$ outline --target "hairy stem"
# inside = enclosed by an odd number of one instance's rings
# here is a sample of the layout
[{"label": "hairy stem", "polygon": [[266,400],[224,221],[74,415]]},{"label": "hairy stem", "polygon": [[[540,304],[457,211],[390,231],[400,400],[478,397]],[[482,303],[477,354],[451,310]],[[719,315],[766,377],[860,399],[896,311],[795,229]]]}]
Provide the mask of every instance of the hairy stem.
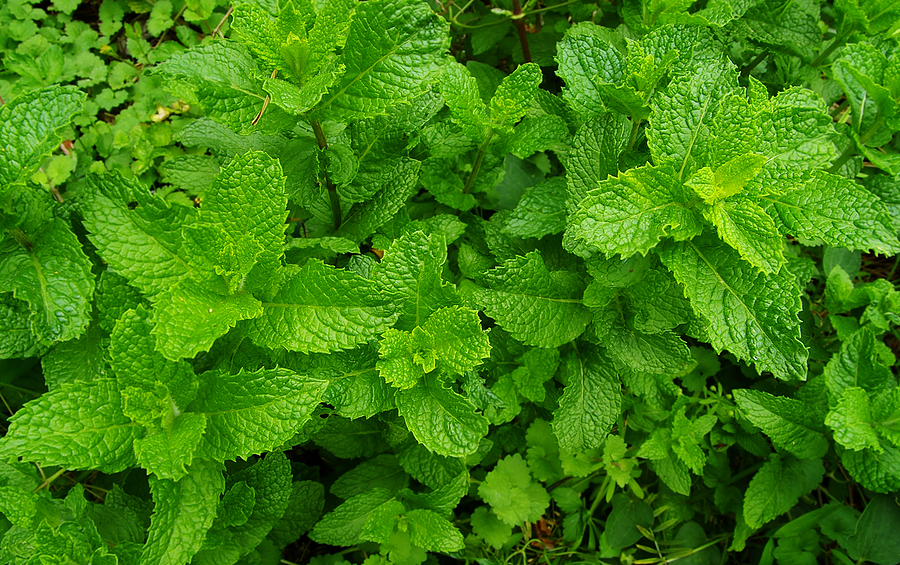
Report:
[{"label": "hairy stem", "polygon": [[467,180],[463,189],[463,194],[468,194],[472,188],[479,172],[484,158],[487,152],[488,147],[493,137],[493,132],[489,132],[489,133],[485,140],[480,147],[475,159],[472,170]]},{"label": "hairy stem", "polygon": [[[334,185],[330,180],[326,169],[324,172],[326,185],[332,210],[334,229],[336,230],[340,228],[342,221],[342,215],[339,198]],[[320,121],[315,118],[310,118],[310,123],[320,149],[324,150],[328,149],[327,140]]]},{"label": "hairy stem", "polygon": [[527,32],[525,27],[525,23],[521,16],[522,16],[522,11],[520,3],[520,0],[513,0],[513,13],[515,17],[514,20],[518,32],[520,43],[522,48],[523,56],[525,62],[532,62],[527,36]]}]

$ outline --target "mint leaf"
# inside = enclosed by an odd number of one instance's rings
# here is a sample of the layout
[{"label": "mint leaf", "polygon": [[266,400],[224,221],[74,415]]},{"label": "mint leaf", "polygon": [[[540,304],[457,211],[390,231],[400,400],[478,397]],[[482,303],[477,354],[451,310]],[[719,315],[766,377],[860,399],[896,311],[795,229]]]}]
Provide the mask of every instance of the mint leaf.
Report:
[{"label": "mint leaf", "polygon": [[186,466],[191,465],[195,451],[200,444],[207,422],[206,417],[202,414],[186,413],[176,417],[170,428],[154,434],[149,434],[134,441],[134,451],[139,465],[152,474],[161,479],[167,479],[178,481],[188,473]]},{"label": "mint leaf", "polygon": [[893,387],[896,382],[889,367],[885,366],[879,358],[877,348],[880,343],[871,329],[863,327],[844,340],[837,354],[830,359],[824,370],[824,376],[830,397],[836,403],[843,395],[844,391],[850,388],[861,387],[872,395]]},{"label": "mint leaf", "polygon": [[861,451],[846,450],[841,455],[841,462],[846,468],[851,477],[858,481],[867,488],[880,493],[891,493],[900,488],[900,450],[892,445],[882,442],[880,451],[865,449]]},{"label": "mint leaf", "polygon": [[748,527],[758,528],[789,510],[798,502],[799,498],[813,490],[821,481],[824,474],[824,468],[820,459],[799,459],[789,456],[783,458],[773,453],[770,458],[756,474],[751,481],[744,498],[743,515]]},{"label": "mint leaf", "polygon": [[415,231],[404,235],[394,241],[374,270],[373,278],[385,292],[397,293],[402,308],[396,325],[398,329],[408,331],[417,326],[422,326],[437,309],[458,304],[459,300],[454,287],[443,280],[442,274],[447,255],[447,246],[443,237],[428,235],[421,231]]},{"label": "mint leaf", "polygon": [[494,127],[502,130],[510,128],[524,116],[536,94],[542,78],[542,74],[539,66],[533,63],[527,63],[517,67],[515,71],[503,79],[493,95],[490,104],[490,119]]},{"label": "mint leaf", "polygon": [[585,120],[599,116],[606,112],[603,102],[602,91],[598,83],[618,83],[624,72],[625,60],[624,53],[614,43],[617,39],[611,31],[586,22],[569,29],[558,45],[556,59],[559,64],[558,74],[565,81],[563,96]]},{"label": "mint leaf", "polygon": [[834,431],[835,441],[847,448],[856,451],[870,449],[877,452],[881,450],[879,437],[873,426],[874,418],[867,391],[858,387],[850,387],[843,390],[835,405],[829,412],[825,420],[825,424]]},{"label": "mint leaf", "polygon": [[466,136],[479,143],[483,142],[491,133],[491,121],[487,113],[487,106],[481,99],[479,90],[475,79],[465,66],[452,61],[447,62],[441,79],[442,95],[447,105],[450,109],[452,121],[458,125]]},{"label": "mint leaf", "polygon": [[60,141],[59,130],[68,125],[74,116],[82,110],[86,96],[73,86],[53,86],[51,87],[32,91],[14,98],[0,108],[0,146],[5,150],[0,153],[0,182],[4,185],[25,182],[40,165],[46,155],[50,154]]},{"label": "mint leaf", "polygon": [[221,563],[236,563],[241,557],[250,552],[266,537],[274,525],[283,515],[289,502],[291,491],[291,469],[289,461],[282,452],[274,452],[250,466],[227,477],[226,488],[230,489],[240,485],[245,485],[254,491],[253,506],[251,510],[243,512],[231,524],[228,509],[224,504],[220,504],[220,508],[216,521],[208,533],[201,548],[191,562],[200,565],[217,565]]},{"label": "mint leaf", "polygon": [[485,273],[484,279],[489,288],[480,292],[477,299],[485,308],[485,313],[495,319],[499,325],[511,333],[517,339],[529,345],[544,347],[556,347],[573,339],[582,333],[591,317],[590,312],[582,305],[583,283],[576,274],[566,271],[551,271],[547,269],[541,256],[537,251],[508,261],[502,265]]},{"label": "mint leaf", "polygon": [[45,466],[56,465],[70,469],[97,469],[107,473],[116,473],[136,464],[132,444],[142,433],[141,428],[124,415],[121,396],[113,379],[98,379],[90,382],[66,383],[27,403],[10,418],[11,426],[0,444],[5,453],[40,463]]},{"label": "mint leaf", "polygon": [[350,25],[349,33],[340,59],[346,70],[341,81],[318,105],[316,111],[334,118],[361,119],[383,114],[396,105],[413,99],[425,90],[427,83],[440,71],[439,58],[449,47],[447,30],[448,24],[426,5],[416,0],[379,0],[359,4]]},{"label": "mint leaf", "polygon": [[783,252],[784,244],[783,237],[778,231],[772,218],[758,205],[748,200],[737,198],[716,203],[709,209],[704,211],[704,215],[717,229],[719,237],[726,243],[738,251],[742,257],[755,267],[766,273],[776,273],[785,261]]},{"label": "mint leaf", "polygon": [[479,486],[478,493],[491,507],[492,511],[506,524],[516,526],[526,521],[533,522],[539,520],[550,503],[550,496],[542,486],[533,482],[527,463],[516,453],[500,460]]},{"label": "mint leaf", "polygon": [[54,219],[44,224],[39,232],[25,231],[15,228],[18,238],[5,234],[0,241],[0,292],[12,292],[14,297],[28,303],[31,311],[31,330],[41,341],[66,341],[77,337],[82,334],[90,321],[90,303],[95,285],[91,271],[91,263],[83,251],[77,237],[64,220]]},{"label": "mint leaf", "polygon": [[566,195],[567,185],[565,179],[561,177],[553,177],[528,189],[511,214],[507,217],[505,231],[513,237],[526,238],[530,237],[541,238],[546,235],[560,233],[565,230],[566,206]]},{"label": "mint leaf", "polygon": [[687,206],[691,196],[672,169],[644,166],[621,173],[618,177],[600,181],[599,187],[587,193],[569,223],[569,235],[599,249],[608,256],[618,253],[625,257],[638,253],[645,254],[659,242],[662,237],[672,236],[677,240],[689,239],[703,231],[699,216]]},{"label": "mint leaf", "polygon": [[370,418],[380,412],[393,408],[394,393],[392,388],[378,373],[376,366],[378,355],[377,350],[372,346],[364,346],[359,349],[305,357],[303,362],[289,364],[289,368],[312,378],[329,381],[322,400],[335,407],[337,414],[352,419],[363,417]]},{"label": "mint leaf", "polygon": [[174,283],[192,270],[180,252],[182,244],[182,226],[193,220],[197,213],[195,209],[183,206],[174,206],[159,198],[155,197],[135,180],[127,180],[117,175],[90,176],[91,194],[80,203],[90,241],[97,247],[100,255],[108,264],[111,271],[125,278],[135,287],[151,297],[171,288]]},{"label": "mint leaf", "polygon": [[360,535],[371,515],[379,508],[395,500],[394,495],[388,491],[378,488],[373,488],[367,492],[359,494],[343,503],[327,514],[320,520],[309,534],[310,538],[319,543],[342,546],[350,546],[360,542]]},{"label": "mint leaf", "polygon": [[235,376],[219,372],[206,372],[197,397],[189,407],[189,411],[205,414],[208,421],[200,452],[207,458],[225,461],[273,450],[290,439],[310,417],[320,400],[327,383],[299,375],[287,369],[268,369],[262,369],[252,373],[241,371]]},{"label": "mint leaf", "polygon": [[567,384],[559,401],[559,408],[554,412],[552,426],[562,451],[575,453],[602,446],[604,439],[620,415],[622,402],[621,385],[610,361],[595,350],[588,349],[568,355],[563,360],[563,368]]},{"label": "mint leaf", "polygon": [[407,486],[409,477],[393,455],[382,454],[361,464],[340,476],[333,484],[330,489],[331,494],[346,500],[375,488],[381,488],[395,493]]},{"label": "mint leaf", "polygon": [[248,325],[248,334],[259,345],[272,348],[283,347],[293,351],[310,352],[327,352],[342,349],[350,349],[375,337],[393,324],[398,316],[390,300],[379,293],[376,284],[350,271],[336,269],[316,260],[310,260],[307,264],[287,280],[283,287],[269,300],[262,303],[262,315]]},{"label": "mint leaf", "polygon": [[824,456],[828,449],[828,442],[821,433],[822,423],[801,401],[785,397],[775,396],[762,391],[743,389],[735,389],[733,393],[736,403],[746,417],[771,438],[775,446],[790,452],[802,459],[811,459]]},{"label": "mint leaf", "polygon": [[682,284],[695,312],[709,322],[708,330],[712,345],[719,350],[727,349],[741,358],[756,365],[761,371],[771,371],[777,378],[805,380],[807,351],[800,341],[798,314],[800,310],[799,290],[786,269],[769,276],[752,271],[733,250],[705,237],[667,246],[660,254],[662,261]]},{"label": "mint leaf", "polygon": [[199,460],[192,465],[187,475],[178,481],[150,477],[150,487],[155,507],[146,542],[140,557],[140,565],[169,565],[182,564],[191,560],[200,548],[215,517],[219,500],[225,486],[221,463]]},{"label": "mint leaf", "polygon": [[851,180],[821,171],[814,171],[806,177],[801,185],[782,194],[768,195],[762,198],[784,225],[787,232],[810,240],[820,240],[831,246],[890,254],[900,251],[891,217],[884,205],[879,199]]},{"label": "mint leaf", "polygon": [[488,430],[488,422],[486,418],[475,411],[475,406],[468,400],[445,386],[436,378],[427,375],[424,380],[412,388],[398,391],[396,396],[399,413],[403,416],[409,429],[418,441],[436,454],[451,457],[462,457],[474,453]]},{"label": "mint leaf", "polygon": [[30,312],[26,302],[13,297],[11,293],[2,293],[0,297],[0,359],[23,358],[37,355],[41,348],[39,340],[31,331]]},{"label": "mint leaf", "polygon": [[447,520],[432,510],[424,509],[414,509],[405,513],[406,524],[409,529],[410,540],[415,545],[428,551],[441,552],[449,552],[461,550],[465,546],[463,537],[459,530]]}]

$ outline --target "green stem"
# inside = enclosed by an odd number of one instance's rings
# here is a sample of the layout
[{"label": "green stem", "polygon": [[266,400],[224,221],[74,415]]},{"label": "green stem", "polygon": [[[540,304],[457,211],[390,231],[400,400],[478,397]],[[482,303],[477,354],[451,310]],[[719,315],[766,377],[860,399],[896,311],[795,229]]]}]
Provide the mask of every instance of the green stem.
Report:
[{"label": "green stem", "polygon": [[[328,192],[333,216],[334,229],[337,230],[340,228],[342,221],[342,215],[339,197],[337,193],[336,188],[330,180],[326,169],[324,172],[325,176],[326,188]],[[326,137],[320,121],[315,118],[310,118],[310,123],[317,141],[319,148],[323,150],[327,150],[328,146]]]},{"label": "green stem", "polygon": [[628,142],[626,147],[625,152],[631,151],[635,145],[642,120],[632,117],[632,128]]},{"label": "green stem", "polygon": [[31,492],[37,492],[53,483],[55,480],[66,472],[66,469],[60,469],[55,473],[42,482],[39,486]]},{"label": "green stem", "polygon": [[812,67],[817,67],[823,63],[835,50],[843,45],[848,37],[853,33],[855,26],[850,26],[843,34],[836,36],[830,45],[826,48],[810,63]]},{"label": "green stem", "polygon": [[748,77],[753,70],[764,60],[769,56],[769,52],[766,50],[759,54],[752,60],[748,64],[741,72],[741,77],[744,78]]},{"label": "green stem", "polygon": [[836,108],[830,114],[833,120],[842,112],[848,107],[850,102],[846,97],[843,102]]},{"label": "green stem", "polygon": [[494,136],[492,131],[488,133],[488,134],[485,140],[480,147],[475,159],[472,170],[463,188],[463,194],[468,194],[472,188],[482,165],[483,160],[487,152],[488,147]]},{"label": "green stem", "polygon": [[[857,154],[857,143],[851,143],[827,171],[828,173],[837,174],[845,163],[851,158]],[[859,138],[858,145],[864,145],[881,127],[884,120],[880,118]]]},{"label": "green stem", "polygon": [[532,61],[527,37],[527,33],[524,20],[521,18],[522,12],[520,0],[513,0],[513,12],[515,25],[518,31],[519,38],[523,53],[523,58],[526,63]]}]

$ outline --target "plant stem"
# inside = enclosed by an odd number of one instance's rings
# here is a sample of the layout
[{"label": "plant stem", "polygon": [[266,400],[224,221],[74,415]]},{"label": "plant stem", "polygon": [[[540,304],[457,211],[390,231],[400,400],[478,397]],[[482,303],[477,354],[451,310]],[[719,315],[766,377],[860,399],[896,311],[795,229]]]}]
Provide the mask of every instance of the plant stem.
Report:
[{"label": "plant stem", "polygon": [[769,56],[769,52],[766,50],[759,54],[752,60],[748,64],[741,72],[741,77],[744,78],[748,77],[753,70],[764,60]]},{"label": "plant stem", "polygon": [[514,20],[518,33],[523,55],[525,62],[532,62],[527,36],[527,32],[525,27],[525,23],[521,16],[522,16],[522,11],[520,3],[520,0],[513,0],[513,8]]},{"label": "plant stem", "polygon": [[[330,180],[326,169],[324,172],[325,176],[326,188],[328,192],[333,216],[334,229],[336,230],[340,228],[342,220],[342,216],[339,197],[336,191],[336,188]],[[320,121],[315,118],[310,118],[310,123],[320,149],[324,150],[328,149],[327,140]]]},{"label": "plant stem", "polygon": [[[857,153],[857,143],[851,143],[843,152],[827,171],[828,173],[837,174],[845,163]],[[859,139],[859,144],[863,145],[880,129],[884,119],[878,119]]]},{"label": "plant stem", "polygon": [[851,26],[846,30],[844,34],[835,37],[831,44],[826,48],[810,63],[812,67],[817,67],[823,63],[837,48],[843,45],[846,40],[853,32],[855,26]]},{"label": "plant stem", "polygon": [[635,145],[642,120],[632,117],[632,128],[628,142],[626,147],[625,152],[631,151]]},{"label": "plant stem", "polygon": [[491,130],[488,134],[485,140],[480,147],[474,163],[473,168],[467,180],[463,189],[463,194],[468,194],[473,186],[478,174],[490,143],[493,138],[493,133]]}]

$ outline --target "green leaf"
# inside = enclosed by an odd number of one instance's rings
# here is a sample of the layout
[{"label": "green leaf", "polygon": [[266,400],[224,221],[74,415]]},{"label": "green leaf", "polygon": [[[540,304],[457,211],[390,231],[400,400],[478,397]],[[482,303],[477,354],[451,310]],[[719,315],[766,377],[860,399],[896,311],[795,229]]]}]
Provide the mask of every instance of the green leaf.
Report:
[{"label": "green leaf", "polygon": [[231,460],[273,450],[290,439],[308,420],[320,401],[328,382],[301,376],[287,369],[260,369],[252,373],[241,371],[235,375],[218,372],[207,372],[195,400],[188,410],[205,414],[208,422],[200,450],[206,457],[220,461]]},{"label": "green leaf", "polygon": [[193,270],[179,252],[182,245],[182,227],[190,222],[198,212],[193,208],[168,204],[165,200],[155,197],[135,180],[127,180],[117,175],[89,176],[91,192],[89,197],[80,203],[89,238],[113,273],[120,275],[145,294],[151,297],[171,288],[174,283]]},{"label": "green leaf", "polygon": [[800,340],[799,322],[797,315],[801,308],[799,292],[791,274],[785,268],[770,276],[755,272],[730,248],[705,237],[669,246],[660,253],[661,260],[673,273],[677,281],[682,284],[695,312],[709,322],[708,331],[713,346],[720,351],[726,349],[740,358],[755,364],[760,371],[771,371],[777,378],[805,380],[807,352]]},{"label": "green leaf", "polygon": [[90,321],[90,302],[95,288],[90,261],[83,251],[77,237],[66,222],[60,219],[53,219],[43,225],[39,233],[24,232],[16,227],[14,231],[21,236],[17,238],[10,234],[0,239],[0,292],[13,292],[13,296],[28,303],[31,311],[31,331],[42,341],[66,341],[77,337],[83,333]]},{"label": "green leaf", "polygon": [[746,389],[734,389],[733,394],[736,402],[741,411],[750,421],[772,439],[775,446],[790,452],[802,459],[810,459],[822,457],[828,451],[828,442],[821,432],[823,424],[802,401],[786,397],[774,396],[762,391]]},{"label": "green leaf", "polygon": [[192,465],[187,475],[178,481],[150,477],[150,487],[155,507],[146,543],[140,558],[140,565],[174,565],[189,562],[199,549],[216,515],[219,499],[225,487],[221,463],[199,460]]},{"label": "green leaf", "polygon": [[821,171],[815,171],[806,176],[801,185],[783,194],[763,196],[763,200],[780,220],[788,233],[810,240],[820,240],[829,245],[890,255],[900,251],[890,214],[879,199],[851,180]]},{"label": "green leaf", "polygon": [[157,340],[157,348],[167,359],[176,360],[193,357],[202,351],[208,351],[215,340],[223,335],[239,321],[257,318],[265,314],[264,306],[250,294],[242,293],[228,295],[223,287],[210,289],[210,285],[190,278],[179,282],[156,297],[154,313],[154,334]]},{"label": "green leaf", "polygon": [[[0,359],[26,358],[38,355],[42,348],[39,339],[32,333],[29,308],[27,303],[13,297],[11,293],[2,293],[0,297]],[[81,340],[76,340],[68,343],[77,343]],[[52,378],[47,380],[52,383]]]},{"label": "green leaf", "polygon": [[553,414],[553,429],[562,451],[573,453],[601,447],[606,436],[620,415],[622,407],[622,395],[620,382],[610,360],[596,351],[591,349],[570,354],[563,359],[563,369],[567,383],[562,396],[559,400],[559,407]]},{"label": "green leaf", "polygon": [[51,87],[32,91],[14,98],[0,108],[0,145],[3,149],[0,153],[0,185],[7,185],[26,181],[41,164],[45,156],[51,153],[60,141],[60,130],[69,124],[73,117],[81,112],[86,98],[85,94],[71,86],[53,86]]},{"label": "green leaf", "polygon": [[517,339],[529,345],[544,347],[557,347],[572,340],[582,333],[591,317],[589,310],[583,306],[581,298],[585,287],[579,276],[567,271],[549,271],[538,251],[519,256],[486,273],[484,277],[489,288],[478,293],[478,301],[485,306],[485,313],[495,319],[499,325],[511,333]]},{"label": "green leaf", "polygon": [[397,460],[411,476],[423,484],[433,489],[438,489],[450,483],[461,474],[466,473],[466,468],[460,459],[437,455],[420,444],[414,443],[397,452]]},{"label": "green leaf", "polygon": [[846,450],[841,455],[841,461],[852,478],[858,481],[867,488],[875,492],[888,494],[900,489],[900,450],[889,443],[881,442],[880,451],[865,449],[861,451]]},{"label": "green leaf", "polygon": [[336,269],[317,260],[311,260],[290,278],[271,300],[262,303],[263,315],[248,325],[248,334],[257,344],[272,348],[283,347],[292,351],[311,352],[327,352],[342,349],[350,349],[375,337],[394,324],[398,316],[389,298],[380,294],[375,283],[349,271]]},{"label": "green leaf", "polygon": [[874,419],[867,391],[858,387],[848,387],[842,391],[835,407],[830,410],[825,420],[825,424],[834,431],[834,440],[846,448],[859,451],[865,449],[870,449],[877,452],[881,450],[879,437],[873,427]]},{"label": "green leaf", "polygon": [[650,529],[653,523],[653,510],[646,502],[630,498],[624,494],[618,493],[612,497],[611,503],[613,508],[607,520],[608,526],[604,533],[608,544],[617,551],[630,546],[639,541],[643,536],[638,527]]},{"label": "green leaf", "polygon": [[564,80],[566,85],[563,91],[563,98],[568,101],[585,120],[599,116],[606,112],[599,83],[613,84],[619,82],[624,73],[625,59],[624,55],[614,43],[616,39],[610,30],[585,22],[569,28],[557,47],[558,74]]},{"label": "green leaf", "polygon": [[533,63],[526,63],[517,67],[515,71],[502,80],[490,102],[490,119],[494,127],[501,129],[510,128],[524,116],[536,94],[542,80],[542,73],[539,66]]},{"label": "green leaf", "polygon": [[370,418],[376,414],[394,407],[394,395],[392,387],[377,373],[376,362],[378,357],[377,350],[372,346],[364,346],[359,349],[305,357],[306,363],[289,364],[295,371],[313,378],[328,381],[328,386],[321,401],[334,406],[338,415],[353,419],[362,417]]},{"label": "green leaf", "polygon": [[841,398],[845,390],[854,387],[860,387],[872,394],[894,387],[896,382],[892,375],[890,368],[884,365],[879,358],[877,348],[880,343],[870,328],[863,327],[842,342],[839,352],[831,358],[825,368],[824,375],[830,398],[835,403]]},{"label": "green leaf", "polygon": [[618,177],[602,180],[597,188],[588,193],[569,222],[569,235],[599,249],[608,257],[617,253],[625,257],[638,253],[645,254],[664,237],[671,236],[678,240],[685,240],[700,234],[703,229],[699,216],[687,206],[691,197],[685,187],[676,177],[674,171],[667,167],[661,168],[645,166],[621,173]]},{"label": "green leaf", "polygon": [[390,166],[386,168],[380,176],[376,194],[372,199],[356,206],[345,216],[342,225],[333,235],[351,240],[355,243],[359,243],[371,235],[397,212],[418,189],[417,185],[420,163],[412,159],[403,158],[398,160]]},{"label": "green leaf", "polygon": [[433,511],[426,509],[415,509],[404,513],[411,541],[414,545],[433,552],[449,552],[462,550],[465,546],[463,537],[459,530],[447,520]]},{"label": "green leaf", "polygon": [[533,481],[527,464],[518,453],[500,459],[478,487],[478,495],[491,506],[491,510],[506,524],[516,526],[526,521],[534,522],[540,519],[550,502],[550,496],[543,487]]},{"label": "green leaf", "polygon": [[900,511],[897,506],[895,497],[882,495],[873,497],[866,506],[856,525],[856,531],[847,541],[846,548],[852,559],[875,563],[879,565],[890,565],[895,562],[900,552],[900,542],[894,534],[900,526]]},{"label": "green leaf", "polygon": [[566,206],[566,180],[562,177],[553,177],[532,187],[528,188],[516,207],[507,218],[504,231],[513,237],[526,238],[541,238],[546,235],[560,233],[565,230]]},{"label": "green leaf", "polygon": [[203,414],[185,413],[176,418],[170,428],[155,434],[136,439],[134,443],[134,451],[139,465],[148,472],[161,479],[167,479],[178,481],[188,473],[186,467],[191,465],[196,450],[199,445],[206,426],[207,419]]},{"label": "green leaf", "polygon": [[578,205],[582,202],[589,191],[597,188],[600,182],[618,174],[618,159],[626,146],[631,128],[627,119],[615,113],[607,113],[585,123],[576,133],[572,141],[572,149],[564,158],[568,190],[566,202],[569,216],[574,214]]},{"label": "green leaf", "polygon": [[141,428],[123,414],[122,399],[113,379],[98,379],[91,382],[66,383],[27,403],[10,418],[11,425],[1,444],[5,453],[40,463],[45,466],[56,465],[69,469],[95,469],[108,473],[116,473],[136,464],[132,447],[134,440],[142,434]]},{"label": "green leaf", "polygon": [[495,549],[500,549],[508,540],[512,531],[512,526],[508,525],[489,509],[485,506],[478,506],[472,514],[471,521],[472,531]]},{"label": "green leaf", "polygon": [[704,215],[716,228],[719,236],[722,240],[740,253],[742,258],[755,267],[768,274],[777,272],[785,261],[783,250],[784,241],[771,217],[758,205],[748,200],[738,198],[733,200],[726,200],[715,204],[709,209],[704,211]]},{"label": "green leaf", "polygon": [[789,456],[783,458],[777,454],[773,454],[752,479],[745,495],[743,507],[743,517],[750,528],[758,528],[789,510],[798,502],[799,498],[813,490],[821,481],[824,475],[824,468],[820,459],[799,459]]},{"label": "green leaf", "polygon": [[402,389],[411,388],[423,376],[438,367],[444,375],[455,375],[465,373],[480,364],[482,359],[490,356],[490,345],[476,312],[457,307],[439,309],[431,315],[426,322],[409,333],[390,329],[383,334],[380,350],[380,358],[377,365],[379,372],[385,380]]},{"label": "green leaf", "polygon": [[363,462],[356,467],[340,476],[331,486],[330,493],[345,500],[375,488],[383,489],[396,493],[407,486],[409,477],[393,455],[383,454]]},{"label": "green leaf", "polygon": [[310,481],[297,481],[292,484],[291,493],[287,508],[281,518],[277,521],[268,535],[268,539],[272,540],[278,548],[282,548],[291,544],[312,528],[321,516],[325,501],[324,489],[321,483]]},{"label": "green leaf", "polygon": [[442,273],[447,257],[447,246],[442,236],[428,235],[421,231],[414,231],[395,240],[373,272],[373,278],[383,291],[398,294],[398,301],[402,306],[395,328],[408,332],[417,326],[422,326],[437,309],[460,304],[454,287],[443,280]]},{"label": "green leaf", "polygon": [[440,69],[440,58],[449,46],[448,24],[426,5],[416,0],[378,0],[359,4],[351,22],[348,36],[340,60],[347,67],[342,80],[318,105],[316,111],[337,119],[362,119],[382,114],[401,103],[410,101],[423,92]]},{"label": "green leaf", "polygon": [[436,454],[451,457],[462,457],[474,453],[488,430],[488,421],[483,415],[476,413],[474,405],[467,399],[448,388],[436,378],[428,376],[415,387],[397,392],[397,405],[399,412],[404,418],[409,429],[418,441]]},{"label": "green leaf", "polygon": [[722,58],[699,61],[690,72],[674,78],[664,91],[655,95],[651,105],[650,125],[646,134],[653,159],[656,164],[670,163],[678,178],[682,179],[708,163],[708,153],[711,149],[710,124],[715,114],[720,100],[737,88],[737,74],[731,63]]},{"label": "green leaf", "polygon": [[479,143],[483,142],[491,133],[491,121],[487,114],[487,107],[481,99],[477,83],[466,67],[454,61],[447,61],[441,80],[442,95],[451,113],[451,120],[459,126],[467,137]]},{"label": "green leaf", "polygon": [[[240,517],[237,523],[228,524],[227,508],[220,507],[220,512],[215,523],[208,533],[201,549],[190,562],[199,565],[224,565],[237,563],[240,557],[252,551],[268,534],[274,525],[283,515],[290,499],[291,489],[291,469],[289,461],[282,452],[271,452],[263,459],[244,469],[227,477],[226,486],[230,488],[243,483],[254,491],[255,501],[252,511]],[[225,516],[221,511],[226,510]]]},{"label": "green leaf", "polygon": [[351,546],[360,542],[360,535],[370,517],[378,508],[395,500],[394,496],[391,492],[378,488],[373,488],[367,492],[359,494],[343,503],[327,514],[320,520],[309,534],[310,538],[319,543],[341,546]]}]

